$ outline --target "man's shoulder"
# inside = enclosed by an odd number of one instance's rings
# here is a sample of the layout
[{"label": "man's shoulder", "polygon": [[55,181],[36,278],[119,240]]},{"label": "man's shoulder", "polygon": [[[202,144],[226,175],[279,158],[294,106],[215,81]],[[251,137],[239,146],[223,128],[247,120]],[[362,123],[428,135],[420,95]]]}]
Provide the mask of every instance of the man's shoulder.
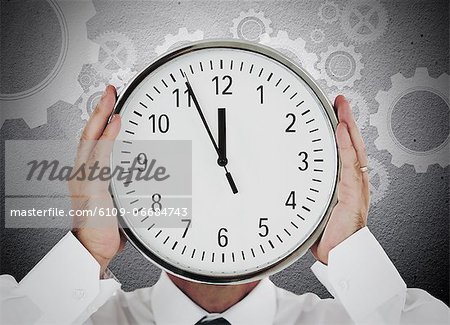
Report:
[{"label": "man's shoulder", "polygon": [[106,323],[115,324],[131,323],[139,321],[138,323],[144,320],[150,324],[152,324],[153,319],[153,315],[151,302],[151,298],[153,287],[145,287],[143,288],[139,288],[132,291],[125,291],[121,289],[117,290],[113,295],[97,312],[93,314],[91,318],[94,324],[102,324]]},{"label": "man's shoulder", "polygon": [[316,294],[311,292],[307,292],[300,294],[296,294],[281,287],[275,286],[275,290],[277,299],[277,310],[275,318],[275,324],[290,324],[315,323],[323,321],[325,323],[330,323],[330,320],[334,319],[333,315],[342,315],[342,307],[338,305],[334,299],[330,299],[328,298],[322,299]]},{"label": "man's shoulder", "polygon": [[315,305],[323,300],[316,294],[311,292],[307,292],[299,294],[294,293],[285,289],[274,284],[277,299],[277,303],[281,306],[283,305],[296,306],[302,306],[302,307]]},{"label": "man's shoulder", "polygon": [[135,303],[137,302],[148,303],[151,301],[151,296],[154,289],[154,286],[147,286],[149,287],[144,287],[135,289],[132,291],[128,291],[120,290],[115,294],[117,294],[119,299],[125,301]]}]

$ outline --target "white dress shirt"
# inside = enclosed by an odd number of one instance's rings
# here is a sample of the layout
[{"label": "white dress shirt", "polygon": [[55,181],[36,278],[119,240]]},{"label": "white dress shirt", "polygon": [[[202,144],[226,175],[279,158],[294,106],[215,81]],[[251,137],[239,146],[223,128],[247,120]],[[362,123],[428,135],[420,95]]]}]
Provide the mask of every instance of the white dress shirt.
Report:
[{"label": "white dress shirt", "polygon": [[260,325],[321,324],[450,324],[450,311],[446,305],[421,289],[408,289],[395,268],[367,227],[360,230],[330,251],[328,267],[317,261],[311,269],[335,299],[322,299],[311,293],[296,295],[274,285],[268,278],[264,279],[242,300],[221,314],[210,314],[197,305],[175,286],[164,272],[153,287],[127,292],[121,291],[119,282],[112,276],[108,279],[99,280],[98,276],[100,267],[96,261],[75,237],[70,232],[47,254],[19,284],[9,275],[0,276],[1,313],[0,324],[69,324],[76,323],[95,324],[194,324],[204,317],[223,317],[233,325],[256,324]]}]

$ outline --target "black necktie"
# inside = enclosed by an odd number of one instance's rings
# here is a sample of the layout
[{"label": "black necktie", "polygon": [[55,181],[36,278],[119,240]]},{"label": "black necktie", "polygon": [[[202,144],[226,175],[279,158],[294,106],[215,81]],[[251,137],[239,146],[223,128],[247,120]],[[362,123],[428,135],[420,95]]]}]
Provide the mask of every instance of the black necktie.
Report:
[{"label": "black necktie", "polygon": [[194,325],[231,325],[226,319],[222,318],[222,317],[211,320],[205,320],[206,316],[205,316]]}]

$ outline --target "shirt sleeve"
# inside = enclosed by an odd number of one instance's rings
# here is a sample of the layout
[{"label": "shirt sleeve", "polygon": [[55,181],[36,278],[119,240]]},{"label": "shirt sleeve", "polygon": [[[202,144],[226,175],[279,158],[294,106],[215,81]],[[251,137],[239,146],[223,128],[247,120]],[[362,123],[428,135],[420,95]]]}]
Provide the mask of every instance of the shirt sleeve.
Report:
[{"label": "shirt sleeve", "polygon": [[417,289],[407,289],[404,281],[378,242],[366,226],[355,233],[330,251],[328,266],[316,261],[311,270],[327,289],[341,304],[355,323],[390,324],[414,323],[422,323],[426,321],[430,324],[448,323],[449,311],[447,306],[424,291]]},{"label": "shirt sleeve", "polygon": [[11,276],[4,275],[0,276],[1,310],[0,323],[16,323],[26,309],[31,311],[29,323],[46,324],[50,323],[61,324],[82,323],[111,297],[116,290],[120,288],[120,284],[114,279],[99,280],[100,266],[92,256],[70,231],[44,257],[18,284]]}]

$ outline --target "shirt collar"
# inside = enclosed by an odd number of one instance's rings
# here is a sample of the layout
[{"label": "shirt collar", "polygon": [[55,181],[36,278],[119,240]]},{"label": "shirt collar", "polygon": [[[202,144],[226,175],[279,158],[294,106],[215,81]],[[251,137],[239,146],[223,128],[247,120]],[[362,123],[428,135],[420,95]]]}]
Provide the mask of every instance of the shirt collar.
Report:
[{"label": "shirt collar", "polygon": [[[178,288],[169,278],[165,272],[161,272],[161,276],[153,288],[151,302],[156,324],[161,325],[194,324],[206,315],[218,315],[209,313],[197,305]],[[261,281],[244,299],[230,308],[220,315],[234,325],[261,324],[259,325],[272,324],[275,315],[276,307],[276,297],[274,284],[267,278]]]},{"label": "shirt collar", "polygon": [[233,325],[246,325],[250,324],[269,325],[273,324],[276,310],[276,297],[275,286],[268,278],[264,278],[260,282],[246,297],[236,304],[231,307],[221,315]]},{"label": "shirt collar", "polygon": [[203,317],[209,313],[197,305],[187,296],[172,282],[163,270],[159,279],[153,288],[151,302],[154,314],[156,324],[159,325],[179,325],[195,324]]}]

